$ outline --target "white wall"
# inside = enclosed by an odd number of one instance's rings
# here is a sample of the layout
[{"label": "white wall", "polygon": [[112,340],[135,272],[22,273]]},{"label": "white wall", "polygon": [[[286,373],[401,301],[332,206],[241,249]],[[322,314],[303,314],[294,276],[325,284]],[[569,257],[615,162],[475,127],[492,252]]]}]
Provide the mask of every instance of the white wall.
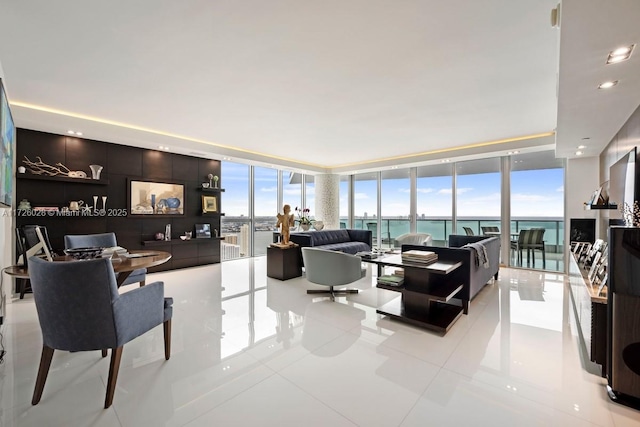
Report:
[{"label": "white wall", "polygon": [[[596,236],[600,235],[599,229],[600,225],[599,216],[604,211],[594,210],[585,210],[584,203],[589,201],[594,191],[598,189],[601,183],[599,181],[599,157],[586,157],[588,158],[567,159],[565,186],[565,242],[569,243],[570,223],[571,218],[596,218]],[[568,262],[568,251],[565,258]]]}]

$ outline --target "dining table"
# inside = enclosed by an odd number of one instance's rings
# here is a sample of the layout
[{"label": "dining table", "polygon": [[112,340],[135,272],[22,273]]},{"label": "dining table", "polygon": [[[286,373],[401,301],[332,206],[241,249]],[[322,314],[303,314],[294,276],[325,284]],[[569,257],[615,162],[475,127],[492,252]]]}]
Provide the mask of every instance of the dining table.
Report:
[{"label": "dining table", "polygon": [[[154,250],[131,250],[124,254],[114,254],[111,259],[114,271],[116,274],[116,283],[118,288],[122,285],[132,272],[138,269],[149,268],[162,264],[168,261],[172,256],[169,252]],[[27,266],[21,265],[12,265],[3,269],[2,272],[12,277],[19,279],[29,279],[29,275]],[[84,260],[79,260],[69,255],[57,256],[53,257],[53,262],[81,262]]]}]

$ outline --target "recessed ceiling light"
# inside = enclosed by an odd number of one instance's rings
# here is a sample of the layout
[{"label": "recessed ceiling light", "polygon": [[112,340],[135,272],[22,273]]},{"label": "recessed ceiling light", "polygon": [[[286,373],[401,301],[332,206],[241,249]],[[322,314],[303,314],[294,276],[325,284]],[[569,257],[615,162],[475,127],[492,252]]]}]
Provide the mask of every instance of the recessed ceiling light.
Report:
[{"label": "recessed ceiling light", "polygon": [[447,163],[451,161],[448,159],[444,159],[440,162],[445,163]]},{"label": "recessed ceiling light", "polygon": [[67,133],[73,135],[75,135],[75,131],[71,130],[68,130]]},{"label": "recessed ceiling light", "polygon": [[81,132],[76,132],[77,137],[78,136],[82,136],[84,134]]},{"label": "recessed ceiling light", "polygon": [[618,48],[611,52],[611,55],[624,55],[630,53],[635,45],[630,45],[632,46],[627,46]]},{"label": "recessed ceiling light", "polygon": [[510,155],[517,154],[520,152],[517,150],[513,151],[510,151],[506,154]]},{"label": "recessed ceiling light", "polygon": [[598,89],[607,89],[612,87],[618,84],[619,81],[617,80],[613,81],[609,81],[601,83],[598,87]]},{"label": "recessed ceiling light", "polygon": [[575,154],[579,156],[583,154],[583,152],[581,151],[576,151]]},{"label": "recessed ceiling light", "polygon": [[576,148],[581,149],[583,149],[587,147],[584,145],[580,145]]},{"label": "recessed ceiling light", "polygon": [[631,46],[621,47],[616,49],[610,52],[607,59],[607,64],[613,64],[621,62],[629,59],[634,49],[635,45],[629,45]]}]

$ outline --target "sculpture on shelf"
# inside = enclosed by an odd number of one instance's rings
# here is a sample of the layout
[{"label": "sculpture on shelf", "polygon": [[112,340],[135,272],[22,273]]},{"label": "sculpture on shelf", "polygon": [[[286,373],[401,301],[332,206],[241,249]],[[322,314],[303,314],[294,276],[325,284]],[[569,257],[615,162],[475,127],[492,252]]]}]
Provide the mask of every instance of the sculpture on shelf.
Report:
[{"label": "sculpture on shelf", "polygon": [[61,163],[57,163],[53,166],[47,164],[42,161],[41,157],[37,156],[35,162],[30,160],[26,155],[23,161],[29,168],[29,172],[36,175],[53,176],[65,176],[73,178],[87,178],[87,174],[83,171],[71,171],[66,166]]},{"label": "sculpture on shelf", "polygon": [[292,246],[293,244],[289,241],[290,233],[290,227],[294,227],[295,221],[294,216],[290,213],[291,209],[290,205],[285,204],[283,208],[283,214],[278,213],[276,227],[280,227],[280,231],[282,238],[282,242],[277,246]]}]

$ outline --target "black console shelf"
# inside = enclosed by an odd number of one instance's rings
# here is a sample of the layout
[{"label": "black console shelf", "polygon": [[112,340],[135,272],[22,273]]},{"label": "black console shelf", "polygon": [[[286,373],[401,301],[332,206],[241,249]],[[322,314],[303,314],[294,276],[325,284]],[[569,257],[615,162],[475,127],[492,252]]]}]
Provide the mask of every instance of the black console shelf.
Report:
[{"label": "black console shelf", "polygon": [[17,178],[20,179],[38,180],[47,181],[64,182],[80,184],[99,185],[108,185],[110,180],[104,179],[97,180],[90,178],[73,178],[66,176],[45,176],[29,174],[16,174]]}]

